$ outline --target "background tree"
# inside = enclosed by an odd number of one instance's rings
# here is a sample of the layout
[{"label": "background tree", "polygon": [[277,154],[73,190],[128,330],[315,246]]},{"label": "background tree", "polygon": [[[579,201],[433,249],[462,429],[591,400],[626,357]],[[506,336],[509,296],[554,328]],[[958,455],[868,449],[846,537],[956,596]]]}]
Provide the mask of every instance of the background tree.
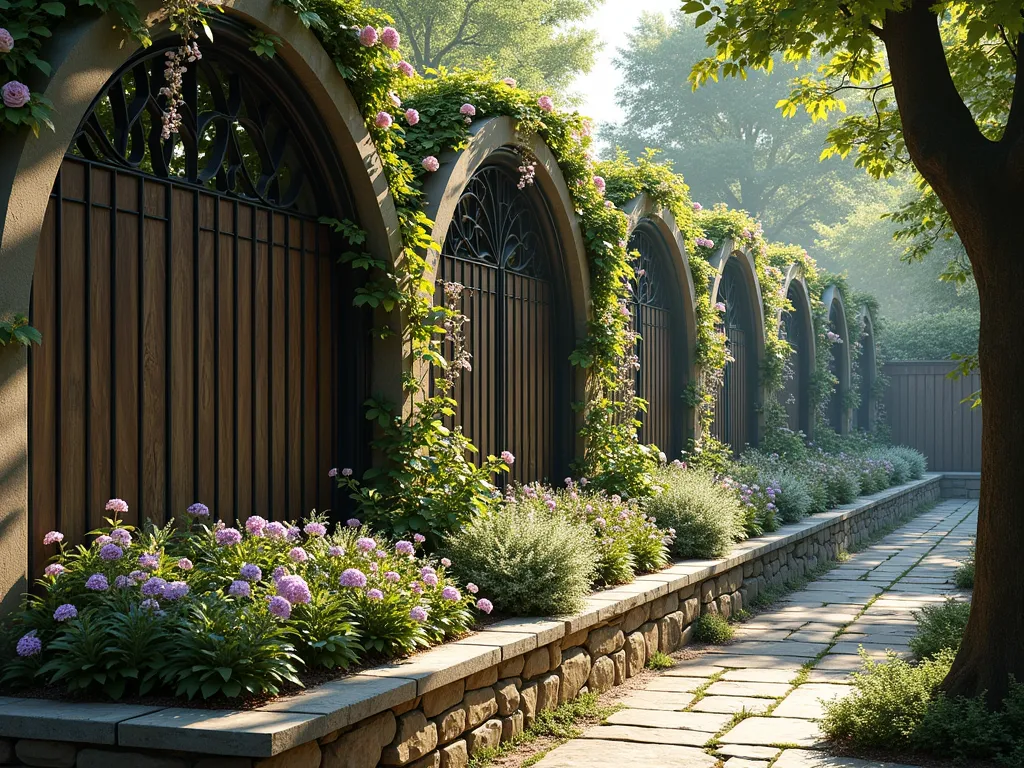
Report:
[{"label": "background tree", "polygon": [[694,17],[676,13],[672,19],[649,13],[643,16],[614,61],[623,78],[615,99],[626,115],[619,125],[601,127],[600,138],[614,147],[620,146],[635,158],[647,147],[657,147],[684,173],[694,198],[709,206],[719,201],[759,218],[769,240],[812,243],[816,222],[834,223],[853,210],[860,199],[873,195],[862,173],[838,159],[818,162],[827,137],[827,127],[784,118],[775,105],[789,90],[787,77],[753,72],[746,81],[725,81],[718,87],[691,91],[686,81],[693,62],[709,53],[702,32],[694,27]]},{"label": "background tree", "polygon": [[403,48],[412,54],[411,62],[422,72],[425,68],[458,67],[493,68],[498,74],[515,78],[525,87],[538,90],[555,90],[565,87],[576,75],[590,71],[599,47],[597,32],[580,27],[603,0],[381,0],[379,6],[393,16],[404,41]]},{"label": "background tree", "polygon": [[712,23],[705,38],[716,54],[695,64],[691,77],[695,87],[717,77],[742,75],[751,69],[771,70],[779,52],[796,61],[828,56],[827,64],[813,75],[795,79],[791,95],[780,105],[788,116],[802,108],[815,120],[843,107],[842,96],[851,89],[868,96],[874,114],[846,116],[829,134],[830,153],[845,155],[856,149],[857,163],[876,176],[888,176],[910,161],[928,183],[921,198],[903,212],[909,233],[918,236],[923,250],[954,228],[966,251],[978,289],[981,317],[979,351],[984,407],[981,492],[976,555],[976,578],[970,619],[957,657],[943,687],[949,695],[986,695],[993,707],[1007,695],[1010,675],[1024,681],[1024,612],[1017,608],[1024,585],[1024,516],[1019,512],[1020,468],[1024,463],[1024,402],[1018,393],[1024,376],[1024,346],[1017,335],[1024,301],[1024,216],[1019,212],[1024,195],[1024,62],[1019,55],[1024,23],[1020,1],[948,2],[921,0],[688,0],[682,9],[698,13],[698,23]]}]

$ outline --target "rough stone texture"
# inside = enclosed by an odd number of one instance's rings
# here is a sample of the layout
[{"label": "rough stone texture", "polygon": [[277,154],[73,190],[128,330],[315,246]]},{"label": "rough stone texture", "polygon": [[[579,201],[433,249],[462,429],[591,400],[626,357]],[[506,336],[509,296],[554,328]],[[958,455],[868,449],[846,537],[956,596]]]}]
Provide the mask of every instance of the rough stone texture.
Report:
[{"label": "rough stone texture", "polygon": [[502,680],[496,684],[494,688],[497,705],[497,713],[503,716],[508,716],[519,708],[520,700],[520,695],[518,687],[522,682],[517,678]]},{"label": "rough stone texture", "polygon": [[519,706],[524,715],[524,724],[527,728],[531,726],[535,720],[538,704],[537,702],[539,685],[535,682],[531,682],[523,686],[520,692],[520,702]]},{"label": "rough stone texture", "polygon": [[699,617],[701,603],[697,597],[692,597],[685,600],[681,607],[684,617],[683,623],[689,625]]},{"label": "rough stone texture", "polygon": [[[255,761],[252,768],[320,768],[322,762],[321,749],[317,742],[313,741],[298,746],[272,757]],[[150,768],[145,764],[136,764],[140,768]],[[165,768],[162,764],[151,768]],[[82,761],[79,757],[79,767]],[[167,768],[172,768],[169,764]]]},{"label": "rough stone texture", "polygon": [[[156,756],[127,752],[117,752],[89,748],[85,748],[78,753],[76,765],[79,768],[189,768],[190,764],[187,759],[170,756]],[[315,749],[317,762],[314,767],[319,765],[319,748],[314,741],[312,745]],[[233,758],[227,758],[220,763],[225,764],[230,768],[230,762]],[[243,758],[245,765],[250,767],[251,761],[247,758]],[[303,768],[312,763],[298,763]],[[0,764],[7,763],[5,759],[0,760]]]},{"label": "rough stone texture", "polygon": [[744,603],[742,595],[740,591],[736,591],[731,595],[732,613],[735,615],[742,611]]},{"label": "rough stone texture", "polygon": [[561,676],[561,684],[557,703],[561,704],[575,698],[590,674],[591,658],[582,648],[574,648],[563,653],[560,666]]},{"label": "rough stone texture", "polygon": [[620,650],[610,656],[614,666],[614,686],[620,686],[627,678],[626,669],[626,654],[625,650]]},{"label": "rough stone texture", "polygon": [[382,749],[394,740],[397,729],[396,717],[388,710],[365,721],[357,728],[340,736],[337,740],[323,747],[321,768],[373,768],[378,764]]},{"label": "rough stone texture", "polygon": [[552,673],[539,680],[537,700],[537,711],[553,710],[558,706],[559,702],[561,683],[561,677],[556,673]]},{"label": "rough stone texture", "polygon": [[467,728],[474,728],[497,713],[498,707],[494,689],[490,688],[467,691],[462,703],[467,713]]},{"label": "rough stone texture", "polygon": [[391,708],[391,711],[397,716],[401,715],[416,708],[421,703],[421,698],[417,696],[417,698],[407,701],[397,706]]},{"label": "rough stone texture", "polygon": [[587,682],[587,686],[590,691],[599,694],[608,690],[614,685],[615,671],[615,666],[613,661],[607,656],[601,656],[593,661],[589,674]]},{"label": "rough stone texture", "polygon": [[708,580],[701,584],[699,593],[701,603],[709,603],[714,600],[716,595],[715,580]]},{"label": "rough stone texture", "polygon": [[650,604],[645,604],[632,609],[624,615],[620,628],[623,632],[627,634],[634,631],[648,620],[650,615]]},{"label": "rough stone texture", "polygon": [[22,739],[15,743],[15,754],[25,764],[42,768],[71,768],[75,765],[76,747],[72,743],[54,741]]},{"label": "rough stone texture", "polygon": [[469,691],[493,685],[498,680],[498,670],[496,666],[493,666],[470,675],[465,680],[465,689]]},{"label": "rough stone texture", "polygon": [[696,748],[657,743],[635,743],[597,739],[581,739],[568,742],[552,751],[536,764],[536,768],[596,768],[600,766],[657,766],[661,768],[713,768],[716,764],[716,759]]},{"label": "rough stone texture", "polygon": [[548,653],[549,657],[548,662],[548,666],[549,670],[553,670],[557,669],[560,663],[562,651],[562,647],[569,647],[561,641],[548,645]]},{"label": "rough stone texture", "polygon": [[659,629],[656,622],[650,622],[641,626],[638,630],[644,639],[645,645],[645,657],[649,659],[653,653],[659,650]]},{"label": "rough stone texture", "polygon": [[651,602],[649,615],[651,622],[664,616],[677,610],[678,606],[678,595],[674,592],[657,599]]},{"label": "rough stone texture", "polygon": [[645,666],[647,658],[647,646],[642,632],[634,632],[628,636],[625,648],[626,660],[626,673],[627,677],[632,677],[639,673]]},{"label": "rough stone texture", "polygon": [[440,754],[437,750],[414,762],[409,764],[406,768],[440,768]]},{"label": "rough stone texture", "polygon": [[466,740],[459,740],[440,749],[440,768],[465,768],[468,766],[469,758]]},{"label": "rough stone texture", "polygon": [[433,717],[448,709],[461,701],[466,688],[464,680],[460,680],[429,692],[422,697],[421,707],[426,717]]},{"label": "rough stone texture", "polygon": [[501,741],[508,741],[521,735],[524,729],[524,714],[520,711],[516,711],[509,716],[501,719],[502,726]]},{"label": "rough stone texture", "polygon": [[715,601],[706,603],[702,603],[701,609],[702,615],[707,614],[712,614],[717,615],[719,611],[718,603]]},{"label": "rough stone texture", "polygon": [[607,626],[593,631],[588,635],[586,646],[592,657],[597,656],[605,656],[621,649],[624,643],[624,634],[617,626]]},{"label": "rough stone texture", "polygon": [[435,723],[427,720],[421,710],[415,710],[397,718],[397,733],[391,744],[382,751],[380,762],[384,765],[403,766],[427,754],[437,746],[437,727]]},{"label": "rough stone texture", "polygon": [[561,640],[560,647],[567,650],[577,646],[582,646],[586,644],[589,635],[595,628],[585,628],[566,636]]},{"label": "rough stone texture", "polygon": [[658,627],[661,652],[669,654],[675,651],[680,645],[684,614],[680,611],[676,611],[662,618],[658,623]]},{"label": "rough stone texture", "polygon": [[437,727],[438,744],[445,744],[459,737],[466,730],[467,718],[466,708],[461,705],[457,705],[433,719]]},{"label": "rough stone texture", "polygon": [[525,679],[532,679],[548,672],[551,668],[549,664],[549,653],[547,648],[539,648],[526,655],[522,675]]},{"label": "rough stone texture", "polygon": [[521,655],[502,662],[498,667],[498,675],[499,679],[520,677],[523,671],[525,662],[525,656]]},{"label": "rough stone texture", "polygon": [[500,742],[502,733],[502,722],[497,719],[492,719],[484,723],[477,728],[469,732],[466,737],[467,750],[470,756],[477,754],[482,749],[497,747]]},{"label": "rough stone texture", "polygon": [[727,594],[718,596],[717,601],[720,615],[727,619],[732,615],[732,604],[731,595]]},{"label": "rough stone texture", "polygon": [[201,759],[194,764],[192,768],[252,768],[252,760],[249,758],[236,758],[219,756],[217,757],[209,757]]}]

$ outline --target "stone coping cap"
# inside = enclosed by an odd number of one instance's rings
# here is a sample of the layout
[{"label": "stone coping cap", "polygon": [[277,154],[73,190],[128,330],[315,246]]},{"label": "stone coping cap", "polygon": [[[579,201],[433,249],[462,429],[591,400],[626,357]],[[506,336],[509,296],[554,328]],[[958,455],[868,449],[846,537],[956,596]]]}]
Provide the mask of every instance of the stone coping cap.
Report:
[{"label": "stone coping cap", "polygon": [[739,543],[724,559],[679,561],[656,573],[639,576],[634,582],[592,594],[578,614],[560,617],[515,617],[496,622],[463,639],[285,697],[249,711],[148,707],[111,703],[82,703],[35,699],[0,698],[0,737],[53,738],[69,741],[224,755],[269,757],[369,717],[536,648],[541,647],[692,584],[697,584],[810,536],[841,521],[875,508],[880,502],[939,482],[944,473],[928,473],[921,479],[874,494],[825,513],[816,514],[764,536]]}]

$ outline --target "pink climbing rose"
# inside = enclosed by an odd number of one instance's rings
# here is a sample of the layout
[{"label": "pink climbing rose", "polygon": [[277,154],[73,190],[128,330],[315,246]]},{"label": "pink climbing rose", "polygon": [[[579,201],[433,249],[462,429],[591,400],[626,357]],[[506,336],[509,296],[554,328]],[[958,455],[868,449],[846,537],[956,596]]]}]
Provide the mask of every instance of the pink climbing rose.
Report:
[{"label": "pink climbing rose", "polygon": [[30,89],[24,84],[18,81],[12,80],[2,86],[2,98],[5,106],[12,109],[23,107],[30,101],[31,95]]},{"label": "pink climbing rose", "polygon": [[467,116],[472,117],[476,115],[476,109],[474,105],[469,103],[464,103],[460,109],[460,114]]},{"label": "pink climbing rose", "polygon": [[370,25],[368,25],[359,31],[359,40],[362,45],[369,47],[374,46],[378,40],[378,34],[375,28]]},{"label": "pink climbing rose", "polygon": [[397,68],[407,77],[411,77],[415,75],[415,70],[413,66],[406,61],[402,60],[397,64]]},{"label": "pink climbing rose", "polygon": [[380,128],[385,129],[390,128],[393,122],[393,119],[391,115],[385,111],[379,111],[375,119],[375,125]]},{"label": "pink climbing rose", "polygon": [[421,162],[422,167],[429,172],[436,172],[440,166],[438,159],[434,156],[431,155],[424,158]]},{"label": "pink climbing rose", "polygon": [[407,122],[410,126],[414,126],[419,122],[420,118],[418,111],[415,109],[410,108],[405,111],[405,117]]},{"label": "pink climbing rose", "polygon": [[0,53],[8,53],[14,48],[14,41],[13,37],[8,30],[4,28],[0,28]]},{"label": "pink climbing rose", "polygon": [[541,96],[538,100],[538,106],[543,110],[547,112],[552,112],[554,109],[554,104],[552,98],[549,96]]},{"label": "pink climbing rose", "polygon": [[383,29],[380,34],[380,40],[386,47],[392,50],[398,50],[400,43],[400,34],[395,28],[388,26]]},{"label": "pink climbing rose", "polygon": [[595,175],[593,178],[593,182],[595,186],[601,194],[604,194],[606,190],[606,183],[604,178],[600,176]]}]

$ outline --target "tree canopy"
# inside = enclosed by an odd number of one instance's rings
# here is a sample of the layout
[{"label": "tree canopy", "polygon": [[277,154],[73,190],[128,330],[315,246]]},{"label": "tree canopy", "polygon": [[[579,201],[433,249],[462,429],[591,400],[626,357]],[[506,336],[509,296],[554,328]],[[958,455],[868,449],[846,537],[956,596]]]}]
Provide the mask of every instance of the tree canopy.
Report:
[{"label": "tree canopy", "polygon": [[495,70],[499,75],[513,77],[524,87],[539,90],[564,88],[577,74],[589,72],[599,48],[596,32],[580,27],[603,0],[380,0],[379,6],[394,17],[417,69],[469,67]]}]

